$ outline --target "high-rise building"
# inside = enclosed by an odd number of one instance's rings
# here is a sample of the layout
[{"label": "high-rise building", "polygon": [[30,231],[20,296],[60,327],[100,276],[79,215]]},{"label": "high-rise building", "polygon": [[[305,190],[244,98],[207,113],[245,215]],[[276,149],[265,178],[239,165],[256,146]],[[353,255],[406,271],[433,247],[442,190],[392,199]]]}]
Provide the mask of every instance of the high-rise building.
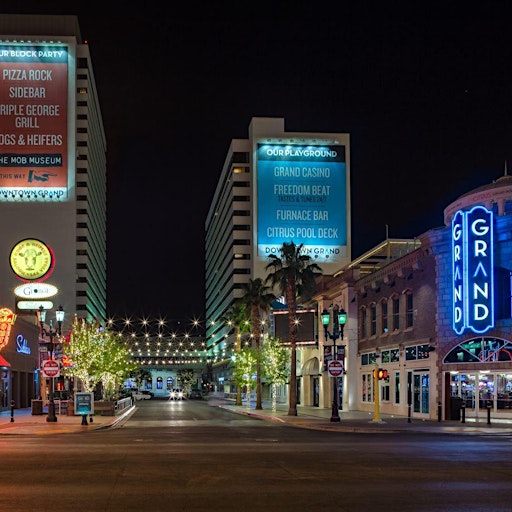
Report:
[{"label": "high-rise building", "polygon": [[327,274],[331,274],[351,261],[350,200],[350,155],[349,134],[286,132],[283,118],[253,118],[250,123],[248,139],[232,139],[206,220],[205,260],[206,264],[206,312],[208,353],[214,364],[214,380],[220,384],[227,375],[233,342],[231,328],[226,324],[225,317],[235,299],[241,296],[241,288],[249,279],[266,278],[266,265],[270,254],[279,255],[279,249],[285,241],[304,245],[305,252]]},{"label": "high-rise building", "polygon": [[82,40],[77,16],[17,15],[1,15],[0,20],[0,210],[3,221],[0,267],[2,277],[0,287],[0,305],[16,310],[17,315],[35,316],[35,310],[41,305],[48,310],[48,319],[61,304],[66,313],[66,323],[75,315],[88,319],[106,319],[106,213],[107,191],[106,168],[106,141],[88,44]]}]

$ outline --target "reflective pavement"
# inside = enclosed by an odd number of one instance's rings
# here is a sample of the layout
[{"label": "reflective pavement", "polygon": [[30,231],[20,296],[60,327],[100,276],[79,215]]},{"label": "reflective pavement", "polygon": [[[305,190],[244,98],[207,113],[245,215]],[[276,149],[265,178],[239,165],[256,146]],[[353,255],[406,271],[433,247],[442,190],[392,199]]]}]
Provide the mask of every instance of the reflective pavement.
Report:
[{"label": "reflective pavement", "polygon": [[[269,421],[274,421],[301,428],[338,432],[388,433],[397,432],[427,432],[441,434],[471,434],[512,435],[512,420],[506,421],[491,417],[489,424],[487,416],[477,419],[468,419],[463,423],[459,421],[438,421],[356,411],[339,411],[340,422],[331,421],[332,412],[330,408],[322,408],[297,405],[297,416],[288,416],[288,404],[278,404],[274,412],[270,403],[264,401],[262,410],[256,410],[253,402],[249,408],[245,403],[241,406],[236,406],[233,401],[211,397],[212,404],[237,414],[242,414],[260,418]],[[68,433],[83,433],[112,427],[133,414],[138,406],[134,405],[118,416],[106,416],[94,415],[93,417],[87,416],[87,424],[83,424],[83,417],[79,415],[73,416],[56,414],[57,422],[48,422],[46,411],[41,415],[31,415],[31,408],[17,409],[0,413],[0,435],[13,435],[28,434],[46,435]]]}]

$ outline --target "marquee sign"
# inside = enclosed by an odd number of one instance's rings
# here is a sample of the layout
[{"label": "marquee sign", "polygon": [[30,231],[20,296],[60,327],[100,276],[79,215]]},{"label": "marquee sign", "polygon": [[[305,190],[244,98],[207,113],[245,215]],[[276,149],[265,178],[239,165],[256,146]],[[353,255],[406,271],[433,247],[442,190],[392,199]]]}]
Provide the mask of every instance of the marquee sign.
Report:
[{"label": "marquee sign", "polygon": [[475,333],[482,334],[494,327],[494,293],[493,212],[481,206],[476,206],[468,211],[457,211],[452,221],[453,321],[453,328],[456,334],[461,334],[465,329],[469,329]]}]

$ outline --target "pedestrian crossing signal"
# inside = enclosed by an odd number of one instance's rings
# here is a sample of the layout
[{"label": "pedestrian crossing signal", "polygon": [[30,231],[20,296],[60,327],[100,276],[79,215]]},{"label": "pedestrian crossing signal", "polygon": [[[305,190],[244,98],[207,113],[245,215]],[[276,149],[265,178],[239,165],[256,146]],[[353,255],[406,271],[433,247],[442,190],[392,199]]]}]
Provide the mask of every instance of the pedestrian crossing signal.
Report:
[{"label": "pedestrian crossing signal", "polygon": [[380,368],[373,370],[373,377],[378,379],[379,380],[383,380],[388,378],[388,370]]},{"label": "pedestrian crossing signal", "polygon": [[385,369],[379,368],[377,372],[377,376],[379,380],[383,380],[388,378],[388,371]]}]

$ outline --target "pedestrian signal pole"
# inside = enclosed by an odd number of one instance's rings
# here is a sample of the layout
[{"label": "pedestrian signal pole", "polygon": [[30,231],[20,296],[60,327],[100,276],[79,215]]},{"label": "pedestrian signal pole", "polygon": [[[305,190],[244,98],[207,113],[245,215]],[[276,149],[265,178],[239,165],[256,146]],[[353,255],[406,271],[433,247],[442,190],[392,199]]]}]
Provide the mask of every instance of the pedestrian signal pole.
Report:
[{"label": "pedestrian signal pole", "polygon": [[374,396],[374,413],[373,422],[381,422],[380,415],[380,400],[379,377],[379,368],[378,364],[375,364],[373,372]]}]

